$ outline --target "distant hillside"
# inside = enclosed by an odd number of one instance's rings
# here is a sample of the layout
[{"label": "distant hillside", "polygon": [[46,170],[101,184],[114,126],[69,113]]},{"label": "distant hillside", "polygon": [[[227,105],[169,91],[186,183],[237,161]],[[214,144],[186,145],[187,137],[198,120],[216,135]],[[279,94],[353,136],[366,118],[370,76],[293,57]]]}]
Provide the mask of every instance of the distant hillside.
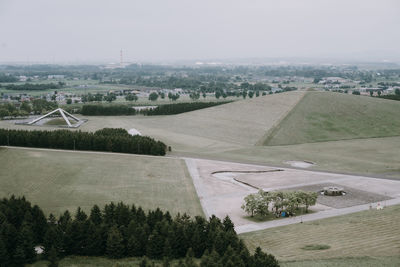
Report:
[{"label": "distant hillside", "polygon": [[369,97],[327,92],[308,92],[299,103],[295,106],[284,120],[277,127],[276,126],[264,140],[264,145],[284,145],[336,140],[360,138],[380,137],[395,136],[400,135],[400,102],[380,99]]},{"label": "distant hillside", "polygon": [[180,142],[184,141],[185,138],[194,136],[213,140],[242,145],[253,145],[262,138],[264,134],[292,109],[301,98],[304,92],[289,92],[284,93],[262,96],[256,98],[237,101],[219,106],[194,111],[180,114],[173,116],[165,116],[154,118],[147,118],[138,123],[149,128],[157,128],[163,131],[167,131],[166,137],[174,133],[181,134]]}]

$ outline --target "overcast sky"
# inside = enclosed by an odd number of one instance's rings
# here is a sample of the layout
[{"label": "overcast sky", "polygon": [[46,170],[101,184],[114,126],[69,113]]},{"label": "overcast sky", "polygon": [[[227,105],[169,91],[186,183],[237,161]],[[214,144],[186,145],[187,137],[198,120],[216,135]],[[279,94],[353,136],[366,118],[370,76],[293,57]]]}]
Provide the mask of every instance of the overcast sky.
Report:
[{"label": "overcast sky", "polygon": [[309,57],[316,58],[327,57],[377,59],[400,60],[400,0],[264,0],[136,0],[0,0],[0,62],[87,62],[118,62],[120,52],[122,48],[125,61],[147,61],[158,62],[168,60],[201,60],[238,58],[295,57]]}]

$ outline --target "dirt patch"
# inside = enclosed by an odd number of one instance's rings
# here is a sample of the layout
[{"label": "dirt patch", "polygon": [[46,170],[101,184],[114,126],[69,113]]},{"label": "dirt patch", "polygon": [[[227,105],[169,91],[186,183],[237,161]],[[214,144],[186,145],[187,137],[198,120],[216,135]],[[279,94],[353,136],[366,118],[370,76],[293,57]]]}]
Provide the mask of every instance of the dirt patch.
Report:
[{"label": "dirt patch", "polygon": [[291,187],[290,191],[300,190],[307,191],[319,192],[317,203],[334,208],[344,208],[359,205],[377,202],[392,199],[392,198],[382,195],[370,192],[365,191],[350,187],[344,187],[345,195],[339,196],[326,196],[319,193],[323,187],[334,186],[343,187],[342,185],[321,183],[323,184],[317,184],[311,185],[292,188]]}]

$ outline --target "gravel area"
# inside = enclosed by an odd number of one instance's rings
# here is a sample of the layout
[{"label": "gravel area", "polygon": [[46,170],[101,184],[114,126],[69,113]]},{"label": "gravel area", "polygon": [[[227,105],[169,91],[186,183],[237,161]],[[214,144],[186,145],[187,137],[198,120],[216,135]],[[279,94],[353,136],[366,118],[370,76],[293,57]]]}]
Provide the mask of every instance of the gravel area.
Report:
[{"label": "gravel area", "polygon": [[344,187],[345,195],[341,196],[327,196],[319,194],[317,201],[317,203],[334,208],[344,208],[359,205],[371,203],[392,199],[390,197],[383,195],[365,191],[341,185],[335,184],[322,183],[312,185],[290,188],[291,191],[299,190],[308,191],[319,192],[325,187],[331,186]]}]

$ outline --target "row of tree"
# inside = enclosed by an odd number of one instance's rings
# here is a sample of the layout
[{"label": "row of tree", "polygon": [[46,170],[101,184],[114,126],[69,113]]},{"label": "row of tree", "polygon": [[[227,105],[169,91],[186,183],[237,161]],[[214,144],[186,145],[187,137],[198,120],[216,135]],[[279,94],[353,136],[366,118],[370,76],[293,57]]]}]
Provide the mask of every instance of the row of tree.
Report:
[{"label": "row of tree", "polygon": [[192,111],[211,107],[223,104],[230,103],[231,101],[223,101],[219,102],[194,102],[184,103],[168,104],[160,105],[153,109],[145,109],[139,112],[142,114],[150,116],[155,115],[171,115],[183,113]]},{"label": "row of tree", "polygon": [[83,115],[92,116],[107,116],[128,115],[132,115],[141,114],[149,116],[156,115],[170,115],[182,113],[196,110],[215,106],[228,103],[231,101],[220,102],[190,102],[184,103],[166,104],[160,105],[155,108],[149,108],[138,111],[132,107],[127,105],[110,105],[108,106],[99,104],[95,105],[96,104],[84,105],[79,112]]},{"label": "row of tree", "polygon": [[63,130],[47,131],[31,130],[22,130],[0,129],[0,145],[47,148],[60,149],[103,151],[127,153],[155,155],[165,155],[166,151],[166,146],[162,141],[157,141],[150,137],[137,135],[131,136],[123,129],[117,130],[125,133],[122,134],[116,131],[109,134],[104,134],[104,130],[100,130],[94,133],[77,131]]},{"label": "row of tree", "polygon": [[46,218],[38,206],[33,206],[23,198],[17,198],[13,196],[9,199],[0,200],[0,266],[21,266],[26,263],[33,263],[36,259],[35,246],[42,246],[44,250],[44,257],[50,260],[54,267],[58,258],[70,255],[95,256],[106,256],[110,258],[135,257],[146,257],[152,259],[164,259],[167,265],[170,259],[182,259],[186,254],[185,266],[197,266],[192,258],[201,258],[201,266],[246,266],[250,267],[267,266],[280,266],[273,255],[263,253],[258,247],[255,254],[251,255],[243,241],[238,238],[231,221],[228,216],[222,221],[213,215],[208,221],[199,215],[192,219],[187,215],[177,215],[174,219],[169,212],[164,212],[158,209],[145,212],[142,208],[121,203],[116,204],[112,203],[106,205],[102,210],[95,204],[88,215],[78,207],[74,217],[67,211],[57,218],[51,214]]},{"label": "row of tree", "polygon": [[4,85],[5,89],[10,90],[30,91],[39,90],[59,89],[65,86],[65,83],[61,82],[57,82],[59,83],[51,83],[37,84],[27,83],[19,85],[14,84]]},{"label": "row of tree", "polygon": [[94,116],[107,116],[126,115],[134,115],[136,114],[136,110],[134,108],[127,105],[111,105],[107,106],[99,104],[89,104],[87,105],[83,105],[81,111],[79,112],[83,115]]},{"label": "row of tree", "polygon": [[318,195],[316,192],[292,191],[278,191],[266,192],[261,190],[257,193],[248,195],[244,199],[245,203],[243,204],[241,208],[252,217],[256,215],[262,217],[266,216],[271,213],[274,213],[278,218],[284,210],[289,215],[295,215],[303,206],[307,214],[309,207],[315,205]]}]

